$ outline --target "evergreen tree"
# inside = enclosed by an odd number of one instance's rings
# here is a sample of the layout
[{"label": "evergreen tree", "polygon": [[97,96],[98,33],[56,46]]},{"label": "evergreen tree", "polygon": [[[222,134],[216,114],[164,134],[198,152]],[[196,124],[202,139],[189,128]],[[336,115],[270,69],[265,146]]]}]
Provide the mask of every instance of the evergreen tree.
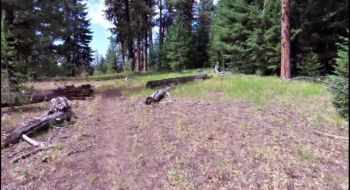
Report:
[{"label": "evergreen tree", "polygon": [[113,73],[117,71],[117,44],[115,42],[115,38],[111,37],[110,40],[110,44],[107,50],[106,57],[107,70],[107,74],[109,74]]},{"label": "evergreen tree", "polygon": [[299,75],[306,76],[315,77],[320,76],[320,68],[322,68],[322,66],[319,60],[318,55],[312,52],[308,54],[308,56],[299,62],[297,64],[297,69],[299,69]]},{"label": "evergreen tree", "polygon": [[166,62],[169,69],[170,67],[173,71],[177,71],[179,72],[182,70],[186,63],[189,59],[189,53],[190,49],[189,47],[191,40],[190,36],[188,32],[184,27],[182,22],[181,21],[179,16],[177,16],[176,20],[173,26],[169,29],[166,40],[165,40]]},{"label": "evergreen tree", "polygon": [[64,24],[65,29],[64,36],[64,40],[63,44],[59,47],[59,53],[65,56],[66,60],[66,67],[70,68],[72,72],[71,75],[75,76],[74,70],[78,67],[83,66],[89,66],[93,59],[92,56],[93,51],[89,45],[92,39],[92,33],[89,28],[90,26],[90,21],[86,19],[86,15],[88,14],[86,10],[87,9],[86,4],[82,4],[82,0],[75,1],[69,1],[63,4],[63,9],[65,17]]},{"label": "evergreen tree", "polygon": [[333,104],[337,109],[340,115],[346,119],[348,122],[349,120],[349,38],[340,36],[340,38],[339,36],[341,42],[337,43],[338,47],[338,51],[336,61],[335,72],[336,76],[330,76],[328,77],[328,81],[334,85],[334,86],[331,90],[333,97]]},{"label": "evergreen tree", "polygon": [[199,5],[198,20],[197,18],[196,35],[195,37],[196,41],[196,55],[195,53],[196,59],[191,67],[195,68],[199,68],[205,66],[210,66],[209,63],[208,47],[209,43],[209,38],[212,21],[212,15],[214,7],[213,6],[213,0],[200,0]]},{"label": "evergreen tree", "polygon": [[6,92],[10,92],[17,91],[19,90],[18,81],[16,77],[16,73],[15,69],[16,65],[17,60],[16,62],[17,53],[15,47],[17,43],[17,40],[13,41],[14,37],[10,28],[6,22],[5,21],[5,14],[3,10],[1,17],[1,71],[1,88]]},{"label": "evergreen tree", "polygon": [[107,72],[108,67],[106,59],[102,56],[101,56],[99,60],[99,62],[96,68],[96,73],[95,71],[94,75],[99,75],[106,74]]},{"label": "evergreen tree", "polygon": [[216,60],[223,64],[223,63],[230,68],[234,68],[238,70],[243,73],[252,74],[255,72],[254,66],[250,59],[252,55],[252,48],[247,45],[247,41],[249,37],[253,36],[254,29],[257,28],[257,24],[259,24],[259,17],[260,13],[257,8],[253,5],[249,4],[244,0],[221,0],[218,4],[216,11],[217,16],[215,18],[213,22],[213,35],[211,47],[214,48],[212,55],[216,56]]},{"label": "evergreen tree", "polygon": [[221,67],[227,66],[233,70],[243,73],[250,74],[262,74],[260,75],[276,74],[280,63],[280,19],[278,15],[280,11],[280,2],[276,0],[252,2],[243,0],[236,0],[232,1],[226,0],[222,0],[215,9],[216,17],[214,18],[212,31],[209,44],[210,47],[209,52],[211,65],[214,65],[218,60],[221,64]]}]

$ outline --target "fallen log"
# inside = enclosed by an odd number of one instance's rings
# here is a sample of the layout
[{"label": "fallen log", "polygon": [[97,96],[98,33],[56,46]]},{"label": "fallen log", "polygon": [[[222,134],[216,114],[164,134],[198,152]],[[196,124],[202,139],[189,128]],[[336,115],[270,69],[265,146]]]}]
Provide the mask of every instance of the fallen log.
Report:
[{"label": "fallen log", "polygon": [[212,76],[211,75],[203,74],[199,74],[195,75],[187,76],[184,77],[170,78],[158,80],[150,81],[147,82],[146,87],[149,88],[153,88],[159,86],[163,86],[173,84],[177,85],[175,84],[185,83],[191,81],[197,80],[199,79],[203,79],[201,80],[212,78]]},{"label": "fallen log", "polygon": [[[49,101],[53,98],[60,96],[64,96],[71,100],[84,99],[93,95],[93,89],[92,89],[90,84],[85,84],[87,85],[82,85],[78,87],[76,87],[73,85],[65,86],[63,87],[61,86],[57,89],[50,90],[41,92],[29,93],[15,93],[7,94],[9,93],[1,94],[1,107],[10,107],[11,105],[16,106],[21,106],[26,104],[30,104],[37,103],[45,101]],[[14,103],[9,103],[9,102],[13,102]]]},{"label": "fallen log", "polygon": [[169,99],[170,97],[170,91],[174,89],[170,87],[168,87],[165,89],[156,90],[152,95],[148,96],[144,102],[147,105],[149,105],[153,103],[153,102],[158,103],[167,95]]},{"label": "fallen log", "polygon": [[48,129],[50,125],[62,123],[65,120],[70,121],[71,118],[73,113],[70,111],[66,112],[57,112],[53,114],[43,116],[37,119],[32,120],[26,124],[18,126],[17,128],[4,139],[2,147],[5,147],[9,145],[9,144],[13,144],[18,143],[22,136],[23,135],[29,136],[34,134],[35,133]]}]

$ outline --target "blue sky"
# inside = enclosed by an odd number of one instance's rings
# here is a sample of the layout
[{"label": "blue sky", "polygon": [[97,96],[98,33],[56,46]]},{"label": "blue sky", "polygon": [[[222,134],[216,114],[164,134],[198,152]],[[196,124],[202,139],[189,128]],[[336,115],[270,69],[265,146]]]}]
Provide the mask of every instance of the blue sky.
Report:
[{"label": "blue sky", "polygon": [[[114,26],[106,20],[103,15],[103,11],[105,8],[104,4],[104,0],[89,0],[87,1],[88,13],[87,18],[90,19],[91,26],[90,27],[93,32],[93,38],[90,44],[90,46],[93,50],[97,50],[100,56],[101,55],[105,55],[106,52],[109,44],[109,39],[107,38],[111,35],[107,28],[110,28]],[[214,4],[215,3],[219,0],[214,0]]]},{"label": "blue sky", "polygon": [[107,28],[110,28],[114,26],[106,20],[103,15],[103,11],[105,8],[104,4],[104,0],[89,0],[87,1],[88,13],[87,18],[90,19],[90,23],[91,23],[90,27],[93,33],[93,38],[91,42],[90,41],[90,46],[93,50],[97,50],[100,55],[105,55],[106,52],[108,47],[109,43],[108,37],[111,35]]}]

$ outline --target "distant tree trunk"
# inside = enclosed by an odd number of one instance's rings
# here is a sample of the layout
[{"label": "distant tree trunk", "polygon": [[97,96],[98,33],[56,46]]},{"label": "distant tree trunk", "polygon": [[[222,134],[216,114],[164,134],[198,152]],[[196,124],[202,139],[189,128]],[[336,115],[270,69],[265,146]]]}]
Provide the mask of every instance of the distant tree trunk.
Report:
[{"label": "distant tree trunk", "polygon": [[141,39],[140,34],[138,31],[137,40],[137,53],[136,57],[137,55],[136,64],[136,69],[135,69],[138,73],[140,70],[141,54]]},{"label": "distant tree trunk", "polygon": [[263,15],[264,13],[266,8],[267,2],[267,0],[264,0],[263,9]]},{"label": "distant tree trunk", "polygon": [[160,20],[159,27],[159,39],[160,37],[159,42],[160,47],[162,50],[163,38],[163,27],[164,23],[163,21],[163,17],[162,8],[163,10],[162,0],[159,0],[159,5],[158,3],[159,9],[159,22]]},{"label": "distant tree trunk", "polygon": [[290,23],[289,19],[290,13],[290,0],[280,0],[282,1],[281,8],[282,15],[281,20],[281,66],[281,78],[282,80],[286,80],[291,78],[290,51]]},{"label": "distant tree trunk", "polygon": [[75,68],[76,67],[72,68],[71,72],[71,76],[74,77],[75,77]]},{"label": "distant tree trunk", "polygon": [[125,72],[125,60],[124,47],[124,43],[122,40],[121,45],[121,54],[122,58],[121,62],[122,68],[122,72]]},{"label": "distant tree trunk", "polygon": [[131,28],[130,13],[129,0],[125,0],[125,12],[127,25],[128,41],[128,58],[133,60],[133,62],[131,64],[131,70],[134,71],[135,69],[135,61],[134,57],[135,57],[134,53],[133,44],[133,37]]},{"label": "distant tree trunk", "polygon": [[[149,25],[150,23],[149,30],[149,46],[147,48],[149,47],[150,49],[150,53],[153,49],[153,39],[152,26],[151,28],[152,22],[152,16],[149,16]],[[151,9],[152,5],[152,0],[149,0],[149,6]]]},{"label": "distant tree trunk", "polygon": [[147,40],[147,31],[146,29],[145,36],[146,34],[143,46],[143,70],[144,72],[147,71],[147,45],[148,47]]}]

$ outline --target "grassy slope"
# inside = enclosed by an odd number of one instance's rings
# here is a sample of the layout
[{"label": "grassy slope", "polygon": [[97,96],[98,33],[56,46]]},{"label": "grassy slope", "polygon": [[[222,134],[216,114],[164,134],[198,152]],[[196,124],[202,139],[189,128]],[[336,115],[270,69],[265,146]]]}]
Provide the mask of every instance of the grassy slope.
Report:
[{"label": "grassy slope", "polygon": [[[338,125],[345,122],[336,113],[330,101],[331,95],[323,84],[303,81],[282,81],[277,77],[264,77],[252,75],[236,75],[228,74],[223,77],[215,75],[213,79],[203,81],[193,82],[176,86],[176,89],[171,94],[172,98],[200,99],[208,101],[229,101],[236,100],[254,103],[260,106],[268,104],[275,104],[287,108],[292,109],[297,113],[301,115],[308,116],[313,120],[324,120]],[[103,87],[111,88],[116,85],[121,86],[128,87],[128,90],[124,91],[122,95],[134,98],[144,98],[154,92],[154,90],[145,88],[146,81],[196,74],[196,71],[187,71],[183,73],[157,74],[142,76],[136,76],[132,82],[128,83],[119,80],[115,81],[115,85],[109,85]]]}]

